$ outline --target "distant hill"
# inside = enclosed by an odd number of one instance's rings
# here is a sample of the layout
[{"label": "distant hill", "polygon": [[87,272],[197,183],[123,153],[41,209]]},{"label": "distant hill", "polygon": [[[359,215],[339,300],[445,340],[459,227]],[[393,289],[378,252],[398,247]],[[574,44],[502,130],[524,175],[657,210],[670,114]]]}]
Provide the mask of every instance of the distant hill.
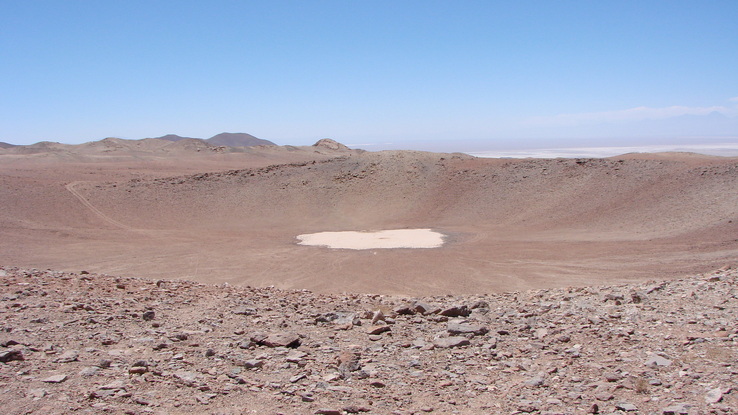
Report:
[{"label": "distant hill", "polygon": [[313,147],[321,147],[333,150],[348,150],[350,148],[334,140],[328,138],[324,138],[313,144]]},{"label": "distant hill", "polygon": [[258,138],[246,133],[220,133],[206,140],[210,144],[219,146],[240,147],[247,147],[261,145],[267,145],[272,146],[277,145],[270,141]]},{"label": "distant hill", "polygon": [[280,147],[270,141],[257,138],[249,134],[241,133],[222,133],[206,139],[186,137],[170,134],[161,137],[140,139],[125,139],[113,137],[109,137],[96,141],[73,145],[44,141],[29,145],[14,145],[0,141],[0,149],[3,154],[35,154],[39,153],[76,154],[98,154],[122,156],[133,154],[141,155],[147,153],[167,154],[184,151],[188,153],[197,152],[239,152],[250,151],[249,147],[263,146],[274,147]]},{"label": "distant hill", "polygon": [[[145,143],[145,147],[161,147],[150,140],[159,140],[171,142],[186,142],[187,144],[179,147],[202,147],[194,142],[196,141],[212,146],[241,147],[266,146],[276,146],[278,145],[268,140],[260,139],[252,135],[245,133],[226,133],[224,132],[207,139],[184,137],[174,134],[168,134],[160,137],[148,138],[140,140],[132,140],[109,137],[101,140],[82,144],[82,146],[95,148],[100,147],[113,148],[122,149],[120,148],[136,147],[139,151]],[[20,146],[4,142],[0,142],[0,149],[7,149],[19,147],[25,149],[37,151],[38,150],[58,150],[62,147],[67,148],[65,144],[46,142],[41,142],[30,145],[26,145]]]},{"label": "distant hill", "polygon": [[154,137],[157,139],[171,141],[175,142],[183,140],[201,140],[215,146],[242,147],[248,147],[262,145],[276,146],[276,144],[270,141],[258,138],[252,135],[244,133],[225,133],[225,132],[216,135],[208,139],[204,139],[188,137],[184,137],[173,134],[169,134],[161,137]]},{"label": "distant hill", "polygon": [[188,139],[196,139],[194,138],[188,137],[184,137],[173,134],[167,134],[167,135],[159,137],[154,137],[154,138],[162,140],[172,141],[176,142],[177,141]]}]

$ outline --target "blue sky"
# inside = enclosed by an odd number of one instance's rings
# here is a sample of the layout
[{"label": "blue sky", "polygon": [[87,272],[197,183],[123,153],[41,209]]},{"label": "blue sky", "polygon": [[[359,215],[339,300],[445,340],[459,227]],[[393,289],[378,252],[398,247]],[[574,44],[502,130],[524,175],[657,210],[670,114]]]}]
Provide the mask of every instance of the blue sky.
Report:
[{"label": "blue sky", "polygon": [[24,145],[45,140],[76,144],[110,136],[135,139],[169,134],[206,138],[221,132],[245,132],[282,144],[311,144],[323,136],[366,149],[405,148],[469,151],[501,148],[689,143],[738,141],[738,1],[724,1],[332,1],[0,1],[0,141]]}]

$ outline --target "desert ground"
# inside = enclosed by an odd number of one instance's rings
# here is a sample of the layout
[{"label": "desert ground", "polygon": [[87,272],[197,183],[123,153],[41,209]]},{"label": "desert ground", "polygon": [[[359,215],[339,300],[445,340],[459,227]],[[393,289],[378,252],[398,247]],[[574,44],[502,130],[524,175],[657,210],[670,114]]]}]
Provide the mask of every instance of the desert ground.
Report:
[{"label": "desert ground", "polygon": [[[74,146],[50,143],[0,149],[0,414],[35,414],[415,414],[735,414],[738,349],[738,159],[690,154],[631,154],[605,159],[482,159],[466,155],[403,151],[365,152],[324,140],[306,147],[257,146],[233,148],[191,139],[106,140]],[[439,247],[411,248],[355,247],[343,249],[299,244],[316,235],[377,235],[383,244],[396,234],[444,236]]]},{"label": "desert ground", "polygon": [[[152,139],[135,141],[108,139],[75,147],[49,143],[2,150],[0,154],[0,264],[68,271],[84,270],[121,276],[179,279],[337,293],[347,292],[416,295],[494,292],[638,281],[645,278],[671,278],[712,270],[734,262],[738,255],[738,159],[686,154],[635,154],[605,159],[482,159],[460,154],[441,154],[406,151],[362,152],[332,144],[303,147],[258,146],[237,152],[188,139],[173,143]],[[357,251],[298,245],[297,235],[344,231],[375,231],[418,228],[435,230],[446,236],[443,247],[435,249],[382,249]]]}]

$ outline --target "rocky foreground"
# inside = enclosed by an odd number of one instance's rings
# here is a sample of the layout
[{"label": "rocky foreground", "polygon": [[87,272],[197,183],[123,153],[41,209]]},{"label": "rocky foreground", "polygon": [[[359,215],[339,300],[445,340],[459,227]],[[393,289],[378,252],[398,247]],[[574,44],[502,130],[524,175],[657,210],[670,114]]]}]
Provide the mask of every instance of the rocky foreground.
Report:
[{"label": "rocky foreground", "polygon": [[371,295],[321,295],[312,292],[202,284],[186,281],[154,280],[0,267],[0,413],[9,414],[112,413],[116,414],[247,413],[319,414],[526,413],[556,414],[613,413],[676,414],[738,414],[738,270],[726,268],[708,275],[633,285],[545,290],[493,295],[406,298]]}]

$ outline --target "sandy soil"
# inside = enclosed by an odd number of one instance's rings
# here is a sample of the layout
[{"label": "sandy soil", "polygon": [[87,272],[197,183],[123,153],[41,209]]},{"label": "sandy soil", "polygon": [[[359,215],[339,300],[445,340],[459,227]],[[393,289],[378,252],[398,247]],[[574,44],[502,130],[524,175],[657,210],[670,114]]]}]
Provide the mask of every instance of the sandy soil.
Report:
[{"label": "sandy soil", "polygon": [[[738,159],[675,154],[621,156],[608,159],[479,159],[464,155],[411,152],[364,153],[342,149],[277,147],[238,152],[219,152],[209,148],[164,147],[154,142],[131,144],[112,141],[96,145],[0,150],[0,264],[158,278],[186,278],[204,282],[317,290],[321,292],[361,292],[414,295],[492,292],[637,281],[649,278],[671,278],[710,270],[735,262],[738,254]],[[294,236],[319,232],[430,227],[448,236],[440,249],[333,250],[297,245]]]}]

